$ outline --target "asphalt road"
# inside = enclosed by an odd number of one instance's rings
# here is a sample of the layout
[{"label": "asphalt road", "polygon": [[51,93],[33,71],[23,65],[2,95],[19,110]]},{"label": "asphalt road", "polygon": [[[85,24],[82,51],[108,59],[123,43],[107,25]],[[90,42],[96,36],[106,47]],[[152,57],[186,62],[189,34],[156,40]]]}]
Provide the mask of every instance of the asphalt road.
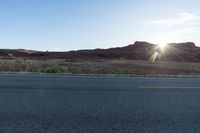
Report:
[{"label": "asphalt road", "polygon": [[129,77],[119,78],[109,77],[67,76],[45,75],[8,75],[0,75],[0,132],[3,133],[200,133],[200,78],[161,78]]}]

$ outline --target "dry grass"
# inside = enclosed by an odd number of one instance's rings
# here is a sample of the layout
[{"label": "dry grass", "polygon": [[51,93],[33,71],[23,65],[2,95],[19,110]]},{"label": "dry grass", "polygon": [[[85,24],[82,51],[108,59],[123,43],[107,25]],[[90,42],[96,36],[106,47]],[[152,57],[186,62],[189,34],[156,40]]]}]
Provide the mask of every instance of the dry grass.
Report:
[{"label": "dry grass", "polygon": [[83,74],[112,74],[133,75],[196,75],[200,75],[200,63],[193,63],[171,62],[158,62],[154,63],[146,61],[142,61],[120,60],[106,60],[84,61],[73,61],[61,59],[38,60],[33,60],[20,58],[17,58],[13,59],[1,59],[0,62],[0,71],[3,72],[36,72],[57,73],[62,73]]}]

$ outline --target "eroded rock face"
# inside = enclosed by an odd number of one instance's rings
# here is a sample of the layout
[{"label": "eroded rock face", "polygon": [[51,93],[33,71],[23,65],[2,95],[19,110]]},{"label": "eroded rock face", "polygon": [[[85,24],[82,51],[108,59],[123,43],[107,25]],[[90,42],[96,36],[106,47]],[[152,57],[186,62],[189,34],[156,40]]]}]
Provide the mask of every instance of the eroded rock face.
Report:
[{"label": "eroded rock face", "polygon": [[183,47],[181,48],[187,47],[188,48],[192,48],[196,47],[195,43],[191,42],[188,42],[184,43],[169,43],[168,45],[176,47],[181,47],[179,48]]},{"label": "eroded rock face", "polygon": [[159,50],[160,56],[159,60],[163,61],[167,61],[196,62],[200,62],[200,48],[196,46],[193,42],[179,43],[171,43],[167,44],[165,48],[161,50],[159,47],[159,45],[146,42],[142,41],[137,41],[133,44],[131,44],[127,46],[114,48],[104,49],[83,50],[64,52],[48,52],[25,50],[8,50],[4,49],[0,50],[0,56],[8,56],[12,54],[13,57],[17,57],[38,58],[54,58],[75,59],[85,60],[100,59],[122,59],[139,60],[143,60],[147,61],[151,59],[152,55]]},{"label": "eroded rock face", "polygon": [[163,51],[162,54],[161,60],[168,61],[172,61],[189,62],[199,62],[200,60],[200,55],[199,57],[200,53],[199,55],[200,51],[200,48],[196,46],[193,42],[189,42],[185,43],[173,43],[167,44],[167,45]]}]

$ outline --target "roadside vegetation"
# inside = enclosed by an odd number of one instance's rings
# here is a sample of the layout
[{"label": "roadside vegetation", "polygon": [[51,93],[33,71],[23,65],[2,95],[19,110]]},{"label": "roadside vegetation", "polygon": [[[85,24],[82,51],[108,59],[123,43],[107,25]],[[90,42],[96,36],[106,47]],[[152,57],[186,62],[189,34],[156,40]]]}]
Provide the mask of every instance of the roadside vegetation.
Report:
[{"label": "roadside vegetation", "polygon": [[47,59],[49,60],[43,59],[39,60],[33,59],[17,58],[14,58],[10,59],[0,59],[0,72],[26,72],[49,73],[58,73],[81,74],[100,74],[133,75],[187,75],[191,75],[200,76],[200,63],[196,63],[174,62],[154,62],[154,63],[146,61],[142,61],[122,60],[124,59],[118,60],[95,60],[85,61],[77,60],[55,59]]}]

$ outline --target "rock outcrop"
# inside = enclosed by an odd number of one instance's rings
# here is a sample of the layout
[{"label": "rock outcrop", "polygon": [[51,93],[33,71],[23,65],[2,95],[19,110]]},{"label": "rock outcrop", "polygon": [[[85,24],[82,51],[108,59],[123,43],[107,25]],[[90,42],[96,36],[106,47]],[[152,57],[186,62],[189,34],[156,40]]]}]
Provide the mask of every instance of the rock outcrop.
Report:
[{"label": "rock outcrop", "polygon": [[159,45],[146,42],[141,42],[137,41],[133,44],[131,44],[127,46],[105,49],[82,50],[75,51],[61,52],[48,52],[36,51],[20,49],[17,50],[3,49],[0,50],[0,56],[3,57],[7,57],[11,56],[16,57],[37,58],[46,58],[44,59],[52,58],[73,59],[85,60],[102,59],[121,59],[138,60],[142,60],[146,61],[151,60],[152,57],[156,51],[160,53],[160,57],[159,60],[164,61],[169,61],[190,62],[200,62],[200,48],[196,46],[193,42],[179,43],[171,43],[167,44],[165,48],[161,49]]}]

